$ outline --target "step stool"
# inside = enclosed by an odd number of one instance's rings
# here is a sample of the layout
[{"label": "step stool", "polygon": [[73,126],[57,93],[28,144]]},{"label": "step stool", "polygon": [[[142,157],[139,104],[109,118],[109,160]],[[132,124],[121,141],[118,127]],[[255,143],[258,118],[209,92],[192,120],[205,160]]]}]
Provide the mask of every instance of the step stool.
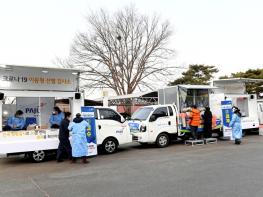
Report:
[{"label": "step stool", "polygon": [[204,140],[186,140],[185,143],[185,145],[192,145],[190,146],[199,145],[204,145]]},{"label": "step stool", "polygon": [[217,138],[206,138],[205,140],[204,138],[205,144],[215,144],[213,143],[217,144]]}]

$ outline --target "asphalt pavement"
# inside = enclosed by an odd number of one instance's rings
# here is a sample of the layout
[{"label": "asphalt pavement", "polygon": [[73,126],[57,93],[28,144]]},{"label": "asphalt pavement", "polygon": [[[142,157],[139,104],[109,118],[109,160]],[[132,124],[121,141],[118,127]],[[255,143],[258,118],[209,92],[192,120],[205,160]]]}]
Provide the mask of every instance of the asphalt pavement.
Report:
[{"label": "asphalt pavement", "polygon": [[68,162],[58,163],[54,160],[50,160],[45,162],[36,164],[22,158],[10,158],[0,159],[0,197],[74,197],[72,196],[84,197],[191,197],[263,197],[263,136],[250,135],[244,138],[242,145],[235,145],[229,141],[219,141],[218,144],[211,144],[191,147],[179,142],[174,143],[167,148],[159,149],[152,145],[146,146],[142,146],[135,144],[123,147],[116,154],[110,155],[102,155],[89,159],[90,163],[86,164],[79,163],[75,164]]}]

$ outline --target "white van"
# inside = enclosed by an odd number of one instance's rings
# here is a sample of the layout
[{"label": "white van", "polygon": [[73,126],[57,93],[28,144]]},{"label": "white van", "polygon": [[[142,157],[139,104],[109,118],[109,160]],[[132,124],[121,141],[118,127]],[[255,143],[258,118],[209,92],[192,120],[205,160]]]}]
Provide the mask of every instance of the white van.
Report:
[{"label": "white van", "polygon": [[147,106],[140,108],[134,112],[131,118],[128,122],[132,136],[133,141],[138,142],[142,144],[147,143],[155,143],[160,148],[168,146],[170,141],[172,137],[177,137],[178,133],[177,120],[178,111],[175,105],[155,105],[153,106]]},{"label": "white van", "polygon": [[97,145],[101,148],[102,148],[104,152],[109,154],[113,153],[117,150],[118,146],[124,144],[132,142],[132,136],[130,133],[129,128],[127,122],[119,113],[112,109],[108,107],[99,107],[95,106],[96,131],[97,141]]}]

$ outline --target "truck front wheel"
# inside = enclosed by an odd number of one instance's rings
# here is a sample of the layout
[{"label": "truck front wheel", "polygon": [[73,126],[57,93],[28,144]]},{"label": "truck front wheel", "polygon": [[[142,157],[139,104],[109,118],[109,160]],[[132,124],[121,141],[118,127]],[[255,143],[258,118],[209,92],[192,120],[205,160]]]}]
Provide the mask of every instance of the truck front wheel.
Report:
[{"label": "truck front wheel", "polygon": [[42,162],[45,160],[46,156],[46,155],[45,151],[41,150],[37,150],[39,151],[34,151],[29,154],[29,156],[32,161],[37,163]]},{"label": "truck front wheel", "polygon": [[111,154],[115,152],[116,152],[117,148],[118,148],[118,144],[117,140],[116,140],[113,138],[107,138],[103,143],[102,145],[103,149],[106,154]]},{"label": "truck front wheel", "polygon": [[163,148],[168,146],[169,144],[169,137],[166,133],[163,133],[159,134],[156,140],[156,144],[159,148]]}]

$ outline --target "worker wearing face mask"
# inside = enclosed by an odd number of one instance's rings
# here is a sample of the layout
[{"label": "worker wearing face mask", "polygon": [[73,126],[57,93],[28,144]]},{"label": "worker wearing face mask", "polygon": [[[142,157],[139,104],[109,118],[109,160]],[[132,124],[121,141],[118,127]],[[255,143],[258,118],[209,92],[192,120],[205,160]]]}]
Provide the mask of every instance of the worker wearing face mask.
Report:
[{"label": "worker wearing face mask", "polygon": [[60,109],[59,107],[54,107],[54,110],[51,116],[50,117],[49,121],[50,123],[50,127],[53,128],[57,128],[57,130],[60,126],[61,122],[64,118],[64,114]]},{"label": "worker wearing face mask", "polygon": [[23,111],[19,110],[14,114],[14,116],[9,117],[7,121],[7,125],[2,129],[5,131],[16,131],[25,129],[25,120],[23,116]]},{"label": "worker wearing face mask", "polygon": [[241,122],[241,115],[240,111],[237,107],[233,106],[235,107],[232,107],[232,111],[233,113],[231,121],[229,125],[231,128],[232,126],[232,135],[235,140],[235,144],[241,144],[242,133]]}]

